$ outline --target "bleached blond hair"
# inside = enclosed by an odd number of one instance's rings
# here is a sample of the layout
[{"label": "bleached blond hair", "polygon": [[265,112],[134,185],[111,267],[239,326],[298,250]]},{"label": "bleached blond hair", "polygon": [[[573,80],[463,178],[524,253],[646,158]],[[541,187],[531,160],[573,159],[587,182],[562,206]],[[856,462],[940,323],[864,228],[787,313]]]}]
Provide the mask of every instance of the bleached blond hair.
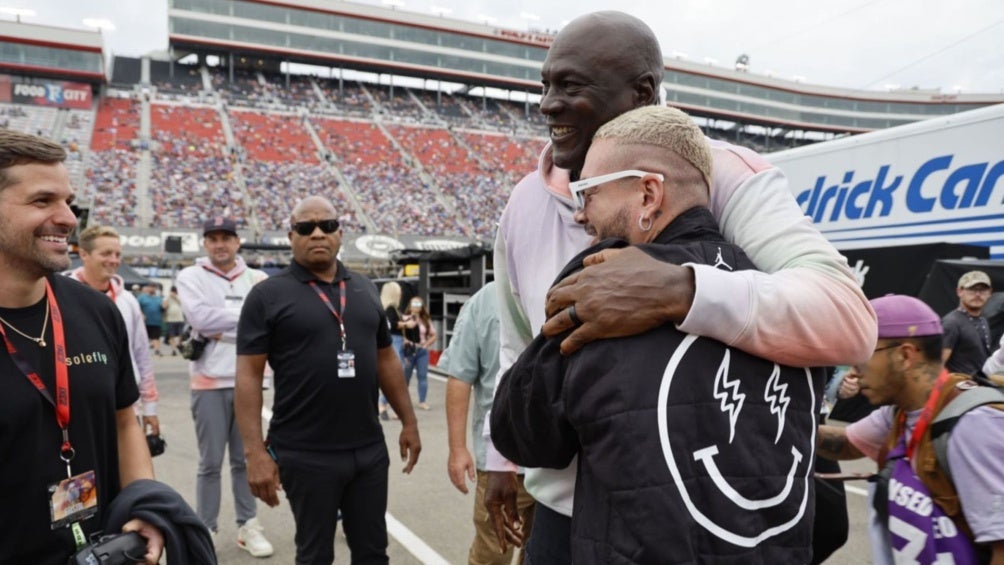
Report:
[{"label": "bleached blond hair", "polygon": [[644,106],[622,114],[600,127],[593,137],[593,142],[604,139],[623,144],[635,144],[653,146],[673,152],[694,166],[701,174],[710,192],[712,161],[710,148],[705,137],[699,128],[687,114],[675,108],[664,106]]}]

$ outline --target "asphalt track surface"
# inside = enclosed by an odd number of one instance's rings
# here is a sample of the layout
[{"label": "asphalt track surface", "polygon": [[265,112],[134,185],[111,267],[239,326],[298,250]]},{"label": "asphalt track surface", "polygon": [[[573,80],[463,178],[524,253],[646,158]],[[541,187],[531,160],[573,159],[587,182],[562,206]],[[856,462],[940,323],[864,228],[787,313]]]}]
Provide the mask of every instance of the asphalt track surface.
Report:
[{"label": "asphalt track surface", "polygon": [[[400,426],[396,421],[383,422],[391,460],[387,519],[390,542],[388,552],[392,564],[462,564],[467,562],[467,554],[474,529],[472,521],[473,484],[468,495],[462,495],[449,481],[446,470],[448,451],[444,405],[445,380],[430,373],[428,401],[431,411],[417,411],[423,448],[419,462],[410,475],[404,475],[396,444]],[[154,459],[157,478],[175,488],[194,506],[198,454],[190,408],[187,363],[179,357],[165,356],[154,361],[160,398],[158,410],[162,433],[168,444],[166,453]],[[295,555],[294,535],[295,527],[288,503],[280,492],[280,505],[270,509],[259,501],[258,517],[275,549],[273,557],[261,559],[252,557],[236,545],[236,527],[228,467],[224,462],[222,502],[219,519],[218,556],[222,565],[248,565],[258,563],[293,564]],[[871,562],[866,530],[867,507],[863,481],[849,483],[848,506],[851,526],[849,542],[826,562],[835,565],[863,565]],[[341,530],[336,535],[335,564],[349,564],[351,559]],[[857,461],[841,464],[847,471],[868,471],[874,467],[869,461]],[[266,412],[271,403],[271,393],[265,393]],[[414,382],[411,389],[414,403],[417,395]]]}]

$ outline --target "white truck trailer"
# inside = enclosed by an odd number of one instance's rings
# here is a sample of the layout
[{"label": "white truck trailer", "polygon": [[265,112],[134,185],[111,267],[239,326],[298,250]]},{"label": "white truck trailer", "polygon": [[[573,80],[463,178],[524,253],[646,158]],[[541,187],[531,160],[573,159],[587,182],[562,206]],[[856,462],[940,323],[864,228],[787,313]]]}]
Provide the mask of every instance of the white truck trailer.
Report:
[{"label": "white truck trailer", "polygon": [[944,242],[986,246],[992,259],[1004,259],[1004,104],[770,154],[765,157],[785,172],[798,202],[824,235],[841,250],[903,246]]}]

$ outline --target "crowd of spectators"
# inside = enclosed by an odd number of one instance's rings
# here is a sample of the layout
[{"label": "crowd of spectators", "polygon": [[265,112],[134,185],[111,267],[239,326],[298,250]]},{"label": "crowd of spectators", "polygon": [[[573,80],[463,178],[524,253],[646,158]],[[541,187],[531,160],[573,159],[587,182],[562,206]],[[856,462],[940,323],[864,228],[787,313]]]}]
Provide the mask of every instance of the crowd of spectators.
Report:
[{"label": "crowd of spectators", "polygon": [[339,219],[346,233],[365,233],[365,226],[358,219],[349,198],[343,191],[336,177],[326,165],[291,161],[260,161],[247,161],[243,166],[243,172],[249,194],[253,200],[253,207],[263,230],[285,231],[289,229],[292,207],[302,198],[312,195],[319,195],[329,198],[339,213]]},{"label": "crowd of spectators", "polygon": [[544,146],[544,140],[537,138],[515,138],[499,134],[460,132],[464,141],[483,161],[481,174],[452,174],[440,183],[444,191],[457,197],[457,207],[470,220],[476,236],[490,240],[494,238],[496,223],[512,188],[525,175],[536,168],[539,153]]},{"label": "crowd of spectators", "polygon": [[359,201],[366,213],[374,222],[380,232],[391,234],[407,234],[431,236],[450,235],[459,235],[463,233],[455,218],[442,204],[437,201],[433,192],[412,168],[402,166],[400,159],[391,159],[368,166],[352,164],[343,166],[342,172],[355,189]]},{"label": "crowd of spectators", "polygon": [[152,225],[159,227],[198,227],[207,216],[222,214],[235,217],[243,228],[247,216],[244,196],[235,180],[232,159],[227,153],[219,115],[214,108],[156,104],[151,106],[152,135],[155,140],[150,185],[150,195],[153,212]]},{"label": "crowd of spectators", "polygon": [[471,117],[464,107],[462,101],[447,93],[443,92],[419,91],[412,91],[429,112],[440,119],[451,125],[460,127],[469,126],[471,121]]},{"label": "crowd of spectators", "polygon": [[222,155],[199,157],[194,154],[175,154],[172,149],[162,149],[154,155],[150,187],[150,194],[153,211],[152,224],[157,227],[180,227],[191,228],[199,226],[208,216],[221,215],[237,218],[239,227],[246,227],[247,213],[244,196],[234,179],[233,165],[228,157]]},{"label": "crowd of spectators", "polygon": [[[268,84],[268,88],[276,99],[285,106],[294,108],[301,107],[314,111],[320,106],[320,102],[315,91],[310,77],[299,75],[272,76]],[[288,87],[285,85],[288,79]]]},{"label": "crowd of spectators", "polygon": [[119,227],[135,226],[137,204],[136,193],[136,166],[138,159],[137,154],[131,149],[110,148],[100,151],[90,151],[86,171],[87,185],[89,189],[81,201],[85,202],[92,196],[91,222]]},{"label": "crowd of spectators", "polygon": [[229,105],[248,106],[256,108],[267,108],[273,106],[274,98],[266,83],[262,83],[259,79],[258,73],[244,70],[234,70],[232,82],[226,69],[215,68],[211,72],[210,76],[213,87]]},{"label": "crowd of spectators", "polygon": [[85,160],[94,125],[94,112],[85,110],[64,109],[65,118],[57,139],[67,151],[67,158],[65,162],[72,184],[79,185],[84,178]]},{"label": "crowd of spectators", "polygon": [[406,88],[399,86],[393,87],[382,85],[369,85],[368,89],[380,105],[379,114],[385,121],[415,123],[428,122],[427,116],[420,105],[415,103]]},{"label": "crowd of spectators", "polygon": [[370,118],[373,106],[369,98],[358,83],[354,81],[342,81],[340,85],[338,80],[323,80],[318,82],[327,100],[334,105],[338,113],[353,117]]}]

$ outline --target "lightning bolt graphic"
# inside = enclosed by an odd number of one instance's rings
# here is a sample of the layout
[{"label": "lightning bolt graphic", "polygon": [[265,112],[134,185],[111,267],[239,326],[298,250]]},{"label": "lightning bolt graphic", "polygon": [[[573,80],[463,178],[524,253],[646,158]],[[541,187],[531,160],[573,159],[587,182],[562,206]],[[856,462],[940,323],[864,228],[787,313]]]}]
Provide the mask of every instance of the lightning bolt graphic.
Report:
[{"label": "lightning bolt graphic", "polygon": [[775,442],[777,444],[783,430],[786,411],[790,402],[790,398],[787,394],[788,383],[780,383],[780,370],[778,365],[774,364],[773,372],[767,381],[764,393],[764,399],[770,403],[770,413],[777,415],[778,421],[778,427]]},{"label": "lightning bolt graphic", "polygon": [[730,352],[727,348],[724,356],[716,374],[714,385],[714,398],[720,401],[721,411],[729,413],[730,429],[729,443],[731,444],[734,438],[735,426],[745,400],[746,395],[738,391],[739,380],[729,380],[728,375],[730,364]]}]

